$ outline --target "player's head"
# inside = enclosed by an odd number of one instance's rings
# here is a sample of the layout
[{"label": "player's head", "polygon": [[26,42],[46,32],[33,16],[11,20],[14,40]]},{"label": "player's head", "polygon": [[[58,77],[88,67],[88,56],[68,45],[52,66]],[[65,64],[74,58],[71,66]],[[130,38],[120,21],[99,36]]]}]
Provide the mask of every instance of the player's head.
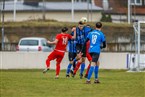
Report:
[{"label": "player's head", "polygon": [[73,33],[76,29],[76,26],[72,26],[71,30]]},{"label": "player's head", "polygon": [[97,22],[96,24],[96,28],[99,29],[103,28],[102,27],[102,23],[101,22]]},{"label": "player's head", "polygon": [[84,23],[80,21],[79,20],[78,26],[80,30],[82,30],[84,26]]},{"label": "player's head", "polygon": [[69,30],[68,29],[67,27],[63,27],[61,31],[63,32],[61,33],[65,33]]}]

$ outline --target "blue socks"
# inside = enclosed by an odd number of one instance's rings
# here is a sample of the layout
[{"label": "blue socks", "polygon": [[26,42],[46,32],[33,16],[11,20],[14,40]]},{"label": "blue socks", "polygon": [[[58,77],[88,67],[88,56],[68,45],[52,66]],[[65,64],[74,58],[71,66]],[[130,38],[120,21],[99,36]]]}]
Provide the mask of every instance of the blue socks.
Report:
[{"label": "blue socks", "polygon": [[91,66],[88,74],[88,78],[86,79],[90,80],[95,67],[96,66]]},{"label": "blue socks", "polygon": [[72,64],[69,64],[67,68],[66,74],[69,74],[71,69]]},{"label": "blue socks", "polygon": [[95,78],[96,80],[98,77],[99,66],[95,66],[94,72]]},{"label": "blue socks", "polygon": [[74,71],[76,64],[76,60],[77,62],[76,57],[73,61],[73,69]]},{"label": "blue socks", "polygon": [[85,69],[85,63],[82,63],[81,65],[80,74],[84,74],[83,73]]}]

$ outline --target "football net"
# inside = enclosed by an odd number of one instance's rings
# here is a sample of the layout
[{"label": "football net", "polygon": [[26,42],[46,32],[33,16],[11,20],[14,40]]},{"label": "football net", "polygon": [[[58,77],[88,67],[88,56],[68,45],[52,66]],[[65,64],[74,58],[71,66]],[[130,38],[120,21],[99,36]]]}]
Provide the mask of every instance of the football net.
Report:
[{"label": "football net", "polygon": [[139,22],[135,22],[133,25],[135,36],[135,41],[134,39],[135,47],[135,52],[133,53],[128,54],[128,58],[129,62],[128,62],[129,64],[128,65],[129,71],[144,71],[145,69],[145,21],[137,21]]}]

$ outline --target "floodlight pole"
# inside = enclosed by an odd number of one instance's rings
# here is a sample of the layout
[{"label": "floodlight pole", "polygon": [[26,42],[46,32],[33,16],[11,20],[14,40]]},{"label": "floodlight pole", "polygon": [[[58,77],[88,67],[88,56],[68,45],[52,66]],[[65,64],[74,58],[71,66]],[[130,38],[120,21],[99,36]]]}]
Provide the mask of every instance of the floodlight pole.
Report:
[{"label": "floodlight pole", "polygon": [[89,0],[87,0],[87,19],[89,22]]},{"label": "floodlight pole", "polygon": [[74,22],[74,0],[71,0],[72,5],[71,12],[72,18],[72,22]]},{"label": "floodlight pole", "polygon": [[46,8],[45,4],[45,0],[43,0],[43,13],[42,18],[44,22],[46,19],[45,15],[46,11],[45,6]]},{"label": "floodlight pole", "polygon": [[3,4],[2,13],[2,30],[1,28],[2,32],[2,36],[1,49],[3,52],[4,48],[4,14],[5,4],[5,0],[3,0]]},{"label": "floodlight pole", "polygon": [[128,0],[128,23],[129,25],[131,21],[130,20],[131,16],[129,15],[131,14],[130,11],[130,2],[131,4],[130,0]]},{"label": "floodlight pole", "polygon": [[13,15],[13,21],[17,20],[16,19],[16,4],[17,0],[14,0],[14,9],[13,13],[14,17]]},{"label": "floodlight pole", "polygon": [[92,21],[92,0],[91,2],[91,23]]}]

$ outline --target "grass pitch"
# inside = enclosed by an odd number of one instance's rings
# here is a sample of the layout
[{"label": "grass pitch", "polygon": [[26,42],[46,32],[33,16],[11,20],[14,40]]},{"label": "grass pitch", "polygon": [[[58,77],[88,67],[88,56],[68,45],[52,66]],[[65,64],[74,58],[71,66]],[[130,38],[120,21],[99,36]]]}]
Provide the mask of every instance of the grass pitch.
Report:
[{"label": "grass pitch", "polygon": [[83,79],[79,79],[78,73],[75,78],[66,78],[65,75],[65,70],[61,71],[60,74],[60,78],[58,79],[54,79],[55,75],[55,71],[53,70],[48,71],[48,73],[44,74],[42,74],[42,70],[1,70],[0,77],[0,97],[145,97],[145,81],[144,77],[145,77],[143,72],[133,73],[129,73],[124,70],[100,70],[99,72],[99,76],[101,83],[99,84],[93,84],[94,79],[94,75],[91,80],[92,84],[84,84],[86,80],[85,78]]}]

